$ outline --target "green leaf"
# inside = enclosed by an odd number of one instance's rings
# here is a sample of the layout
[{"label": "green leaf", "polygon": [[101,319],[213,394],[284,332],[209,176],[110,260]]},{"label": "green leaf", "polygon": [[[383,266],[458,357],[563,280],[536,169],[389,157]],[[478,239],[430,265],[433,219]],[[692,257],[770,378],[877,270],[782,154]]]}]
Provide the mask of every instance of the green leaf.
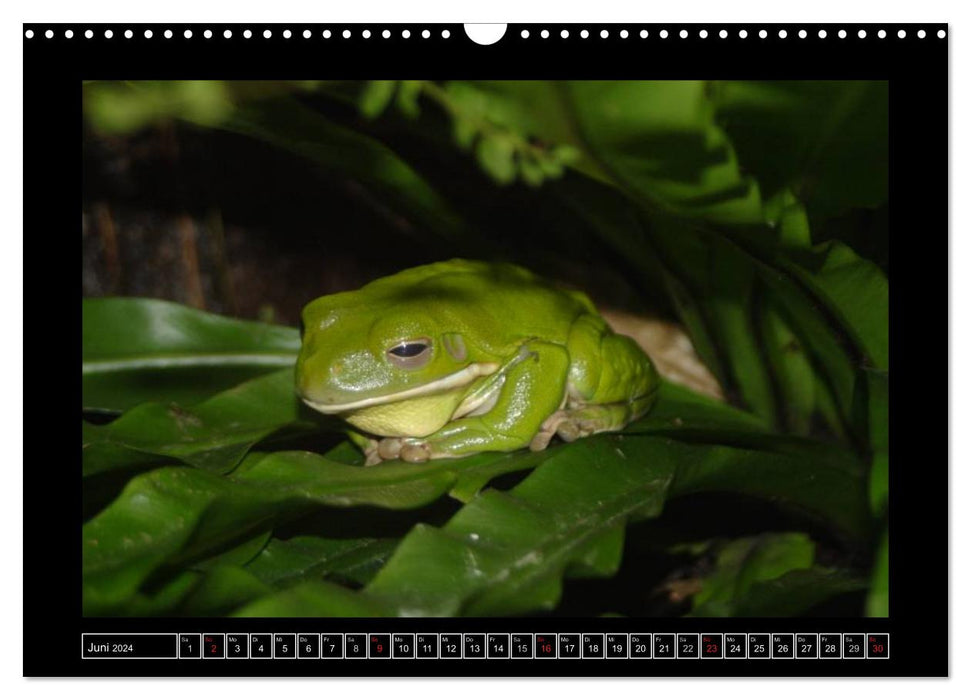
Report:
[{"label": "green leaf", "polygon": [[790,251],[795,264],[785,267],[813,292],[840,321],[843,328],[877,369],[889,369],[889,282],[877,265],[860,257],[849,247],[837,241],[832,241],[809,251]]},{"label": "green leaf", "polygon": [[870,587],[866,602],[866,615],[870,617],[889,617],[889,531],[886,527],[881,536],[877,549],[870,582]]},{"label": "green leaf", "polygon": [[776,419],[776,407],[770,375],[758,343],[758,332],[753,319],[757,269],[740,250],[722,240],[716,238],[711,240],[709,286],[706,302],[707,312],[733,374],[733,378],[740,390],[742,400],[754,413],[770,423]]},{"label": "green leaf", "polygon": [[564,85],[581,140],[580,147],[588,151],[618,185],[633,196],[684,216],[722,223],[753,223],[762,221],[762,206],[757,183],[742,174],[731,144],[723,130],[716,125],[714,108],[703,81],[577,81]]},{"label": "green leaf", "polygon": [[[238,566],[219,566],[208,571],[199,578],[174,609],[168,610],[163,614],[185,616],[221,616],[228,615],[241,606],[270,593],[271,589],[248,571]],[[155,614],[160,614],[157,609]]]},{"label": "green leaf", "polygon": [[769,432],[768,425],[758,417],[722,402],[696,393],[689,389],[667,381],[662,381],[658,391],[658,400],[653,409],[645,416],[627,426],[623,432],[630,434],[663,434],[671,437],[708,436],[713,441],[736,434],[746,435]]},{"label": "green leaf", "polygon": [[692,617],[789,617],[801,614],[813,607],[840,594],[862,590],[866,586],[859,577],[847,571],[822,567],[814,564],[816,546],[804,533],[767,533],[762,535],[735,540],[722,544],[718,550],[713,572],[705,577],[701,591],[693,598]]},{"label": "green leaf", "polygon": [[380,115],[387,107],[393,99],[396,89],[396,81],[386,80],[375,80],[367,82],[361,95],[359,103],[362,114],[366,117],[373,119]]},{"label": "green leaf", "polygon": [[441,529],[419,524],[402,542],[365,592],[405,615],[509,615],[556,607],[564,574],[611,575],[619,565],[623,528],[629,521],[658,516],[666,498],[699,490],[748,492],[817,514],[859,535],[868,523],[861,479],[849,456],[838,451],[829,454],[813,443],[761,433],[721,435],[722,442],[735,442],[734,447],[706,443],[703,435],[685,435],[685,441],[666,435],[602,435],[575,442],[538,466],[526,479],[506,494],[488,489],[479,494]]},{"label": "green leaf", "polygon": [[785,418],[785,425],[788,431],[800,435],[809,435],[812,417],[816,407],[815,385],[816,379],[814,369],[796,334],[791,329],[770,298],[764,302],[761,331],[766,355],[782,401],[781,409]]},{"label": "green leaf", "polygon": [[753,585],[747,594],[736,602],[734,617],[791,617],[801,615],[815,606],[842,594],[863,591],[866,586],[866,582],[853,572],[817,566],[811,568],[793,570],[777,578]]},{"label": "green leaf", "polygon": [[886,200],[888,184],[889,142],[889,94],[887,81],[827,81],[718,81],[710,84],[714,104],[719,118],[737,150],[740,162],[757,177],[768,196],[790,187],[805,202],[814,216],[829,216],[849,206],[875,207]]},{"label": "green leaf", "polygon": [[260,580],[276,589],[288,588],[305,580],[329,579],[339,583],[366,584],[385,563],[397,545],[398,540],[390,538],[372,538],[332,539],[314,536],[298,536],[287,540],[274,539],[244,568]]},{"label": "green leaf", "polygon": [[781,191],[764,205],[766,221],[778,229],[780,242],[786,246],[800,248],[809,248],[812,242],[809,221],[804,207],[790,190],[786,189]]},{"label": "green leaf", "polygon": [[499,184],[508,184],[514,181],[516,177],[515,151],[513,142],[501,135],[488,134],[481,137],[476,146],[476,153],[478,161],[483,169]]},{"label": "green leaf", "polygon": [[[392,462],[366,468],[348,465],[306,451],[251,455],[229,477],[189,468],[165,467],[134,477],[116,500],[83,527],[84,606],[87,614],[110,614],[122,608],[160,568],[184,565],[232,548],[275,525],[323,506],[345,508],[365,505],[396,509],[418,508],[451,491],[475,511],[494,501],[478,519],[496,517],[495,527],[509,527],[507,555],[529,556],[532,537],[501,513],[490,515],[492,508],[515,513],[519,496],[526,494],[524,518],[538,507],[555,511],[564,531],[546,529],[541,533],[572,542],[559,559],[540,559],[557,565],[538,576],[544,583],[521,600],[544,604],[559,587],[559,574],[571,567],[586,566],[605,572],[617,563],[608,554],[620,533],[607,534],[628,517],[602,508],[626,504],[649,513],[667,497],[667,483],[676,476],[674,494],[706,490],[742,491],[801,508],[849,533],[859,533],[866,508],[861,477],[839,449],[770,435],[755,418],[677,387],[664,386],[655,412],[630,428],[643,434],[593,437],[539,453],[482,454],[461,460],[441,460],[418,466]],[[536,472],[512,492],[513,506],[500,494],[475,496],[476,491],[496,475],[533,467],[536,463],[564,465],[539,479]],[[572,517],[589,510],[591,530]],[[445,568],[441,576],[465,575]],[[540,498],[547,490],[552,500]]]},{"label": "green leaf", "polygon": [[398,89],[396,103],[401,112],[407,116],[413,118],[417,118],[420,113],[419,98],[425,85],[425,81],[419,80],[405,80],[400,82]]},{"label": "green leaf", "polygon": [[294,365],[299,348],[299,336],[295,329],[237,320],[195,310],[167,301],[127,298],[107,298],[82,300],[82,401],[85,409],[121,411],[147,401],[158,401],[191,404],[257,376]]},{"label": "green leaf", "polygon": [[294,519],[320,506],[349,507],[364,505],[396,509],[418,508],[436,499],[458,483],[460,491],[469,494],[472,487],[459,479],[462,468],[471,466],[470,476],[476,485],[483,483],[483,473],[475,468],[488,462],[511,463],[508,467],[494,467],[487,474],[498,474],[513,468],[526,468],[536,462],[514,455],[481,454],[462,460],[440,460],[426,465],[389,462],[370,467],[352,466],[309,452],[278,452],[265,455],[253,454],[228,478],[193,468],[163,467],[132,478],[117,499],[83,526],[84,606],[94,614],[107,614],[130,598],[152,574],[165,565],[173,566],[211,556],[274,525]]},{"label": "green leaf", "polygon": [[553,607],[559,596],[562,576],[567,567],[583,563],[603,574],[613,573],[619,564],[620,551],[616,543],[628,518],[652,516],[660,512],[673,467],[669,461],[639,459],[635,441],[632,454],[624,454],[629,443],[616,435],[607,440],[596,438],[576,442],[536,468],[528,478],[509,492],[485,491],[471,501],[440,530],[421,524],[405,537],[386,566],[364,591],[396,609],[400,614],[430,616],[473,615],[509,615]]},{"label": "green leaf", "polygon": [[704,581],[702,589],[693,599],[692,615],[699,616],[719,617],[732,616],[739,601],[747,595],[755,584],[777,578],[791,571],[810,568],[814,562],[815,546],[808,536],[802,533],[772,533],[759,536],[735,540],[722,546],[718,552],[714,570]]},{"label": "green leaf", "polygon": [[212,616],[229,614],[243,605],[304,583],[327,579],[358,584],[366,583],[387,559],[398,540],[367,538],[344,540],[307,536],[296,537],[290,540],[269,539],[268,531],[226,552],[192,565],[190,569],[181,571],[152,592],[137,594],[124,609],[125,614],[131,616]]},{"label": "green leaf", "polygon": [[865,485],[861,467],[854,454],[844,448],[806,439],[768,434],[736,435],[725,434],[719,443],[710,441],[687,463],[677,471],[671,490],[673,495],[719,491],[741,493],[789,506],[826,523],[843,535],[856,540],[864,540],[868,535],[871,527],[866,499]]},{"label": "green leaf", "polygon": [[236,611],[233,616],[266,618],[271,617],[387,617],[389,612],[378,603],[358,593],[326,581],[303,582],[288,590],[266,596],[251,603]]},{"label": "green leaf", "polygon": [[301,407],[294,391],[292,369],[285,369],[244,383],[189,409],[170,404],[147,403],[131,410],[112,423],[102,426],[85,425],[82,453],[82,469],[85,477],[115,468],[177,460],[189,465],[221,473],[231,471],[255,444],[285,428],[290,434],[320,430],[316,423],[301,416]]}]

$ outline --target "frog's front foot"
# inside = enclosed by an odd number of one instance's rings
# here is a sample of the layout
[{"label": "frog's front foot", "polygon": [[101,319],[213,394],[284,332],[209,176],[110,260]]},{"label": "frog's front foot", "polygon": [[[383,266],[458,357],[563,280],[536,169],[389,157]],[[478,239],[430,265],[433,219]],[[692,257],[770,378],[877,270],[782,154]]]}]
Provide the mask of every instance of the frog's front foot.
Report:
[{"label": "frog's front foot", "polygon": [[380,444],[378,440],[372,439],[368,439],[366,444],[363,447],[365,458],[365,466],[373,466],[380,463],[382,460],[379,449]]},{"label": "frog's front foot", "polygon": [[369,466],[387,460],[400,459],[407,462],[418,463],[428,461],[431,456],[431,450],[427,443],[422,441],[396,437],[388,437],[374,442],[373,450],[370,445],[365,452],[367,459],[365,464]]},{"label": "frog's front foot", "polygon": [[402,445],[399,455],[400,460],[412,463],[422,463],[428,461],[431,457],[431,449],[427,443],[417,441],[415,442],[407,442]]},{"label": "frog's front foot", "polygon": [[390,437],[377,440],[373,439],[369,440],[364,450],[366,459],[365,466],[372,466],[380,463],[386,460],[393,460],[398,458],[403,444],[403,439],[395,437]]}]

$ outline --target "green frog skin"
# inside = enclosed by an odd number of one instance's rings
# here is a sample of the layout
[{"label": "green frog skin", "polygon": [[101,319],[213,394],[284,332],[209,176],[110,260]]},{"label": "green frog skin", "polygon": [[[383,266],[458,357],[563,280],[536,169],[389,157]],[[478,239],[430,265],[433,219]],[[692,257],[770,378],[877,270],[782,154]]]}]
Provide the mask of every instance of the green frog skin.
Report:
[{"label": "green frog skin", "polygon": [[365,452],[368,464],[398,458],[410,462],[459,457],[485,451],[544,450],[555,434],[567,442],[602,431],[616,431],[651,410],[659,380],[651,360],[631,338],[613,333],[584,293],[563,290],[517,265],[453,260],[412,268],[372,282],[358,290],[321,297],[304,307],[302,345],[296,368],[296,389],[303,402],[320,413],[339,416],[353,427],[352,436]]}]

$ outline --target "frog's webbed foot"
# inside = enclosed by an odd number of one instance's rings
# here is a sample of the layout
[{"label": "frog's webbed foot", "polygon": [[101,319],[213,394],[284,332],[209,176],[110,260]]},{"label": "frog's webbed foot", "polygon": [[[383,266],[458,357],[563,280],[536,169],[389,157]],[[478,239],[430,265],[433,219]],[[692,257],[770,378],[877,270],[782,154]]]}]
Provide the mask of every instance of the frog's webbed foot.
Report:
[{"label": "frog's webbed foot", "polygon": [[407,462],[417,463],[428,461],[431,456],[431,450],[426,442],[407,438],[387,437],[374,441],[373,448],[370,444],[365,451],[366,458],[366,466],[374,465],[386,460],[400,459]]},{"label": "frog's webbed foot", "polygon": [[431,447],[425,442],[415,441],[417,442],[408,442],[403,445],[399,454],[399,458],[404,461],[412,463],[422,463],[428,461],[431,457]]},{"label": "frog's webbed foot", "polygon": [[633,419],[645,412],[645,398],[633,401],[599,405],[593,405],[559,410],[550,415],[543,423],[529,445],[532,451],[539,451],[546,448],[554,435],[558,435],[566,443],[601,432],[619,430],[626,426]]},{"label": "frog's webbed foot", "polygon": [[556,435],[560,426],[564,423],[570,420],[570,411],[561,409],[555,412],[544,421],[539,430],[531,440],[529,447],[531,451],[542,451],[548,446],[554,435]]},{"label": "frog's webbed foot", "polygon": [[586,437],[600,431],[611,429],[613,426],[604,421],[600,415],[590,415],[583,413],[590,410],[560,409],[546,419],[530,443],[530,451],[542,451],[548,446],[554,435],[558,435],[564,442],[572,442],[579,438]]}]

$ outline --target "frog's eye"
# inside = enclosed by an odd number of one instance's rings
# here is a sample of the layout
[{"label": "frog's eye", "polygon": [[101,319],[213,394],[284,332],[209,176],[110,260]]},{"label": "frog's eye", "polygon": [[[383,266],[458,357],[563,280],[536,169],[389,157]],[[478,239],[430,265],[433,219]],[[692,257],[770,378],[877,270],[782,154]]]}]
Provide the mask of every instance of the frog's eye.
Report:
[{"label": "frog's eye", "polygon": [[432,345],[430,340],[426,338],[421,338],[402,342],[390,348],[387,352],[388,357],[391,362],[405,369],[416,369],[424,366],[430,360],[432,352]]}]

